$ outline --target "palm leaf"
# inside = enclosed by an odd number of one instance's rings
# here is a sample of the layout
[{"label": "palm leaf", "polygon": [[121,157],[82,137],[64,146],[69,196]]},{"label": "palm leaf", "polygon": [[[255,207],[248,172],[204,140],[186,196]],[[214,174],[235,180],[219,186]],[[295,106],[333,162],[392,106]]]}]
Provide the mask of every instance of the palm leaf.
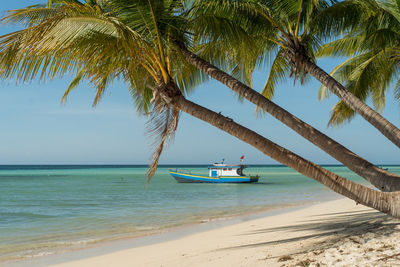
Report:
[{"label": "palm leaf", "polygon": [[394,90],[394,96],[396,100],[400,100],[400,78],[396,83],[393,90]]},{"label": "palm leaf", "polygon": [[275,92],[275,88],[278,82],[283,80],[287,75],[290,70],[290,65],[287,61],[283,54],[283,50],[279,50],[274,61],[273,60],[268,78],[261,92],[261,94],[265,96],[266,98],[271,99],[273,98]]},{"label": "palm leaf", "polygon": [[343,102],[341,101],[340,101],[336,104],[335,104],[331,111],[331,116],[328,125],[331,126],[337,126],[342,124],[345,122],[349,122],[356,114],[354,111]]},{"label": "palm leaf", "polygon": [[164,148],[166,146],[171,142],[173,138],[177,128],[179,119],[179,109],[172,109],[162,104],[156,105],[151,114],[151,116],[147,124],[147,131],[154,140],[153,144],[156,148],[153,154],[152,162],[149,167],[147,174],[148,178],[147,182],[149,182],[155,173],[157,168],[159,159]]},{"label": "palm leaf", "polygon": [[70,92],[76,88],[79,84],[82,79],[84,74],[82,70],[81,72],[79,72],[70,84],[64,94],[61,100],[61,103],[65,103]]},{"label": "palm leaf", "polygon": [[315,54],[318,57],[324,57],[337,56],[350,57],[354,55],[359,52],[364,38],[362,35],[350,36],[352,35],[347,35],[346,37],[327,43],[318,48]]}]

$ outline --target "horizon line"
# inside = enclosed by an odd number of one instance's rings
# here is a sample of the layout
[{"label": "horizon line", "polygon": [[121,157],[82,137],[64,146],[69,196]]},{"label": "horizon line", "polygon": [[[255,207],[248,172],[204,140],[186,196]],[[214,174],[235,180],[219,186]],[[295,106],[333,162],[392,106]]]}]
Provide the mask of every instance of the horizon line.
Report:
[{"label": "horizon line", "polygon": [[[2,166],[149,166],[149,164],[131,164],[109,163],[105,163],[107,164],[99,163],[92,163],[94,164],[88,163],[81,164],[67,163],[50,163],[40,164],[36,163],[32,164],[24,164],[12,163],[10,164],[0,164],[0,168]],[[162,164],[158,164],[158,166],[177,166],[175,165],[182,166],[208,166],[211,164],[209,163],[204,164],[202,163],[185,163],[181,164],[177,163],[166,163]],[[264,166],[282,166],[287,167],[286,165],[280,164],[272,164],[246,163],[243,165]],[[318,163],[318,165],[325,166],[346,166],[343,164],[322,163]],[[396,165],[400,165],[400,163],[383,163],[381,164],[376,164],[374,165],[381,166]]]}]

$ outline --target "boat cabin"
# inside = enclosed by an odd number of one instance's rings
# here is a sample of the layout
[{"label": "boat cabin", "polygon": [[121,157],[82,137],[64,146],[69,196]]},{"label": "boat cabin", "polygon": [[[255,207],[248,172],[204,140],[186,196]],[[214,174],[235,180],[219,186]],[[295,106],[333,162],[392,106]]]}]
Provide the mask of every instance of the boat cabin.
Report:
[{"label": "boat cabin", "polygon": [[247,167],[244,165],[230,165],[219,163],[214,163],[212,167],[211,165],[209,168],[210,169],[209,174],[210,177],[230,176],[244,176],[243,171],[244,167],[245,169]]}]

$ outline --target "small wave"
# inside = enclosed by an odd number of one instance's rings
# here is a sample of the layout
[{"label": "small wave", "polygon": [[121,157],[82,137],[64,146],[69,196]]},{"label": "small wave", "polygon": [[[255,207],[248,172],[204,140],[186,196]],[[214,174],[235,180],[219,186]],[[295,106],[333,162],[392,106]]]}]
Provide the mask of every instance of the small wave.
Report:
[{"label": "small wave", "polygon": [[102,239],[84,239],[86,240],[69,241],[58,241],[54,242],[55,245],[60,246],[69,246],[84,245],[96,243],[100,241],[102,241]]},{"label": "small wave", "polygon": [[52,251],[43,251],[32,255],[24,255],[20,257],[25,258],[34,258],[39,257],[52,255],[56,253],[55,251],[51,252]]},{"label": "small wave", "polygon": [[226,217],[220,217],[210,218],[202,219],[201,218],[200,223],[209,223],[214,222],[225,221],[233,218],[235,216],[231,215],[228,215],[227,213]]},{"label": "small wave", "polygon": [[55,254],[62,251],[67,251],[71,249],[80,248],[84,247],[90,244],[94,244],[105,240],[103,239],[82,239],[84,240],[68,241],[58,241],[42,243],[33,243],[9,246],[5,246],[2,248],[5,253],[2,255],[0,255],[0,265],[5,262],[12,262],[25,259],[29,259],[47,256]]},{"label": "small wave", "polygon": [[158,226],[154,226],[153,224],[153,226],[147,225],[148,226],[142,225],[144,226],[136,226],[136,229],[139,230],[154,230],[159,228]]}]

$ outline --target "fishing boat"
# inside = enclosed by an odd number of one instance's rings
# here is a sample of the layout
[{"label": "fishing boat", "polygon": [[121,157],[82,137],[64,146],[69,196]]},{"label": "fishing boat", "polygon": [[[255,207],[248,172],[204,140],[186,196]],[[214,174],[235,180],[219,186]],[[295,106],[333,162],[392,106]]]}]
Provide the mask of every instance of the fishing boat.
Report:
[{"label": "fishing boat", "polygon": [[260,176],[256,175],[257,176],[247,175],[243,174],[243,170],[248,166],[242,164],[238,165],[229,165],[221,163],[215,163],[209,167],[209,176],[200,175],[191,173],[186,171],[175,169],[169,169],[169,173],[180,183],[251,183],[258,182]]}]

